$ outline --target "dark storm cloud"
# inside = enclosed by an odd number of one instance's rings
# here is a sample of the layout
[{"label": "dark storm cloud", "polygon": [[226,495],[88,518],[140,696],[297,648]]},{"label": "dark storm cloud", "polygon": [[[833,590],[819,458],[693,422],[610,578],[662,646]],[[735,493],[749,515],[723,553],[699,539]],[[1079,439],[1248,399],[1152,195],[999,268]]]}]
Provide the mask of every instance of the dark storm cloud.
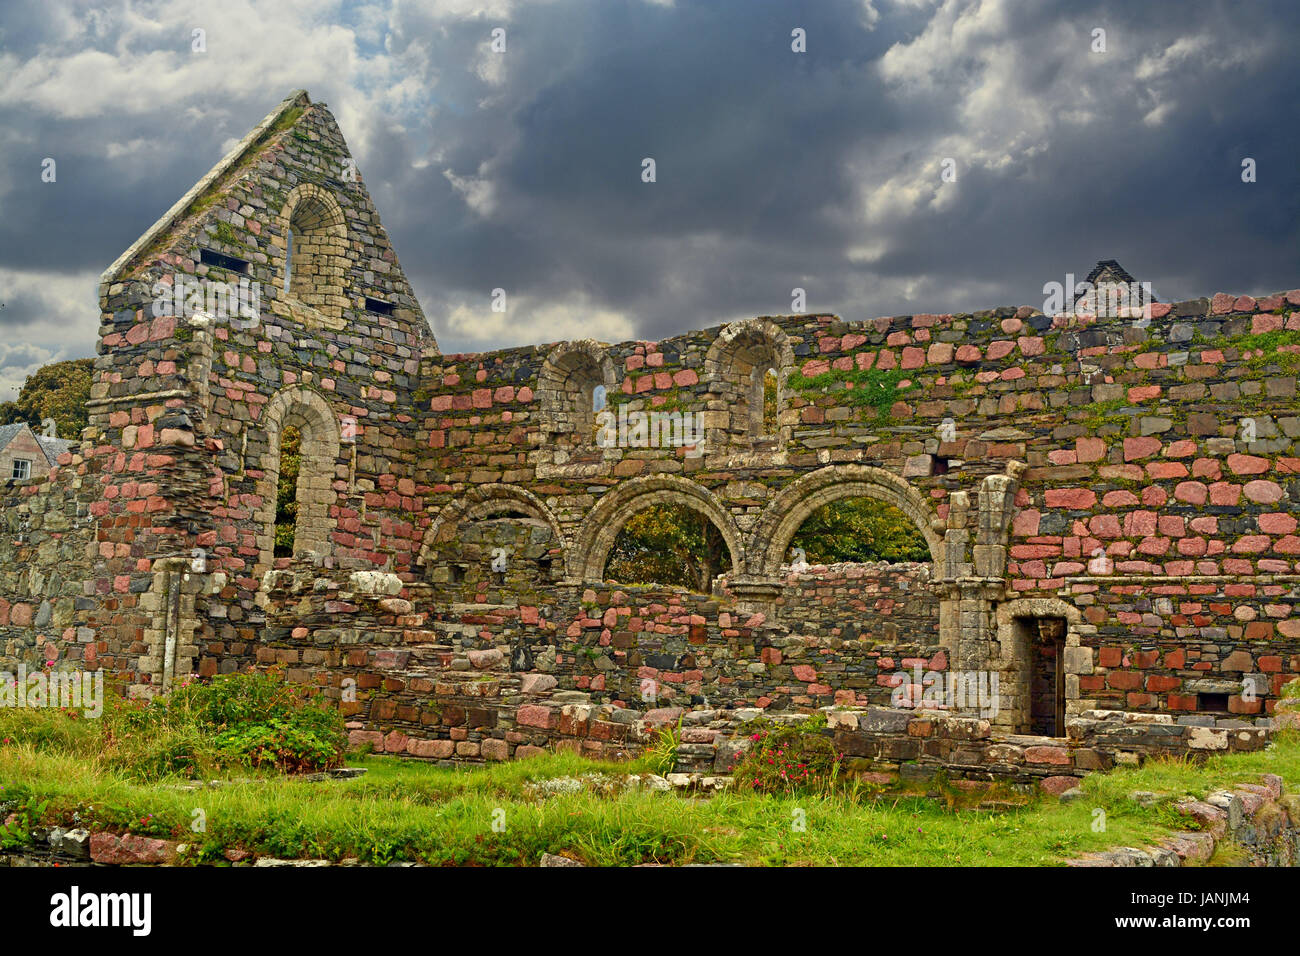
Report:
[{"label": "dark storm cloud", "polygon": [[[188,61],[153,93],[157,106],[62,111],[0,79],[0,271],[81,275],[101,271],[294,85],[334,108],[399,255],[445,350],[493,347],[464,312],[484,311],[492,288],[505,287],[524,310],[509,328],[514,343],[579,334],[547,324],[544,308],[591,309],[625,317],[626,334],[654,338],[744,315],[788,311],[792,287],[807,288],[809,308],[858,317],[1042,302],[1042,285],[1114,257],[1168,300],[1225,291],[1263,293],[1300,285],[1300,171],[1294,102],[1300,63],[1285,39],[1300,32],[1300,7],[1292,3],[897,3],[680,0],[675,4],[558,0],[475,16],[468,1],[346,10],[346,24],[379,23],[340,42],[336,28],[266,7],[262,29],[245,32],[241,56],[223,51],[220,7],[213,7],[209,60]],[[105,83],[156,51],[187,43],[187,21],[136,31],[120,52],[121,16],[103,14],[83,43],[116,56]],[[64,27],[28,15],[3,27],[0,55],[26,67],[72,55]],[[24,324],[36,309],[27,286],[4,327]],[[507,28],[507,52],[495,60],[485,45],[495,25]],[[38,182],[43,156],[59,159],[58,186]],[[790,30],[806,29],[808,53],[790,52]],[[641,183],[642,158],[655,158],[658,182]],[[958,182],[940,185],[940,162],[955,161]],[[1257,161],[1258,182],[1240,181],[1244,157]],[[1106,29],[1107,53],[1089,50],[1097,27]],[[265,65],[283,54],[297,70]]]}]

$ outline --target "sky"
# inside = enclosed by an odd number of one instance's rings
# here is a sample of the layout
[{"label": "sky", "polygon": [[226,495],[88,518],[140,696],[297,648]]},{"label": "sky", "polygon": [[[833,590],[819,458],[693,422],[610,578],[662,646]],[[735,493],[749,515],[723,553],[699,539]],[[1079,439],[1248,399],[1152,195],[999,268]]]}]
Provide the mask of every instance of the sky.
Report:
[{"label": "sky", "polygon": [[[749,316],[795,312],[793,289],[804,289],[804,312],[835,312],[845,319],[1044,304],[1044,286],[1115,258],[1165,302],[1225,292],[1264,294],[1300,286],[1300,56],[1300,5],[1291,1],[1091,0],[452,0],[140,2],[0,1],[0,400],[46,362],[95,354],[98,275],[289,92],[300,87],[333,110],[443,352],[475,351],[576,338],[652,340]],[[506,290],[506,313],[491,311],[495,288]]]}]

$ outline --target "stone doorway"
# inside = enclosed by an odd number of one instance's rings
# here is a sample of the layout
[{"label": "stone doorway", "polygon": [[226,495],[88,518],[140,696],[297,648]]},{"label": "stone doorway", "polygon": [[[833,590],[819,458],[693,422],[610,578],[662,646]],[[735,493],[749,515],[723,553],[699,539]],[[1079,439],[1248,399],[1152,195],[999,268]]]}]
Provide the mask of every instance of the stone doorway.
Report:
[{"label": "stone doorway", "polygon": [[1065,732],[1065,700],[1064,651],[1066,631],[1066,620],[1060,617],[1036,617],[1021,620],[1028,645],[1028,690],[1027,725],[1022,732],[1051,737],[1062,737]]}]

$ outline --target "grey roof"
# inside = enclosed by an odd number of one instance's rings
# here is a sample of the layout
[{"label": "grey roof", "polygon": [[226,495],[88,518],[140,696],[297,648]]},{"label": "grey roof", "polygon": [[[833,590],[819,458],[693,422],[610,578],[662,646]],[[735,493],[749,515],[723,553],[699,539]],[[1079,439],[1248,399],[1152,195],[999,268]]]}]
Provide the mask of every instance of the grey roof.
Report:
[{"label": "grey roof", "polygon": [[[32,428],[32,433],[48,462],[52,466],[56,464],[59,456],[66,451],[75,443],[71,440],[44,436],[37,433]],[[24,429],[30,429],[29,424],[20,422],[12,424],[0,426],[0,451],[4,450]]]},{"label": "grey roof", "polygon": [[70,448],[74,444],[73,440],[45,436],[37,434],[35,437],[51,466],[56,465],[58,457]]},{"label": "grey roof", "polygon": [[0,426],[0,451],[3,451],[8,445],[24,428],[28,427],[25,422]]},{"label": "grey roof", "polygon": [[1119,281],[1130,283],[1137,281],[1115,260],[1100,260],[1083,281],[1094,283],[1104,274],[1109,273],[1109,277]]}]

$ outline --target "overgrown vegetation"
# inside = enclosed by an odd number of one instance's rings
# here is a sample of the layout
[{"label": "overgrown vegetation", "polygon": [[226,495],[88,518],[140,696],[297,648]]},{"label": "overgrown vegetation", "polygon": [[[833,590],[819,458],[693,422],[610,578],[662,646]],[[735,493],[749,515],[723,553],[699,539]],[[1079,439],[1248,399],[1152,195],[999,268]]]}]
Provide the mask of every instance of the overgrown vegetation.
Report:
[{"label": "overgrown vegetation", "polygon": [[855,369],[848,371],[833,370],[810,377],[804,376],[800,371],[791,372],[787,380],[789,387],[793,390],[805,393],[823,392],[835,386],[840,386],[835,392],[837,404],[858,407],[871,407],[876,409],[878,419],[887,417],[893,404],[903,398],[902,393],[912,387],[907,373],[900,369],[883,370],[875,368],[865,369]]},{"label": "overgrown vegetation", "polygon": [[917,562],[930,560],[930,554],[924,537],[915,523],[896,507],[874,498],[851,498],[838,500],[819,507],[808,517],[792,539],[790,546],[803,548],[810,563],[861,562]]},{"label": "overgrown vegetation", "polygon": [[[646,764],[601,764],[566,752],[479,768],[449,769],[388,757],[352,761],[369,769],[361,779],[311,783],[279,775],[229,781],[217,788],[189,792],[165,783],[145,783],[57,747],[12,742],[0,747],[0,810],[30,822],[108,828],[173,839],[194,847],[186,861],[225,863],[224,851],[237,849],[284,857],[355,858],[377,865],[399,860],[465,865],[535,865],[544,851],[598,865],[649,863],[735,862],[752,865],[897,865],[920,866],[1056,865],[1081,853],[1121,846],[1148,846],[1191,823],[1172,809],[1172,799],[1257,780],[1261,773],[1278,773],[1293,790],[1300,782],[1300,741],[1285,735],[1266,751],[1213,758],[1202,766],[1186,760],[1164,760],[1087,777],[1082,798],[1066,804],[1045,796],[1018,807],[1005,802],[1000,809],[948,809],[944,802],[918,795],[839,786],[832,793],[723,792],[703,800],[622,787],[627,774],[647,770]],[[1149,807],[1128,798],[1136,789],[1169,795]],[[206,811],[206,831],[198,835],[190,829],[195,806]],[[1105,811],[1105,829],[1097,829],[1098,808]],[[942,796],[940,782],[922,786]]]},{"label": "overgrown vegetation", "polygon": [[280,467],[277,485],[274,544],[274,557],[292,557],[298,514],[297,486],[300,469],[301,435],[299,429],[292,425],[285,425],[282,431]]},{"label": "overgrown vegetation", "polygon": [[840,781],[842,755],[837,752],[831,739],[823,732],[827,723],[825,715],[819,713],[803,721],[782,723],[761,719],[746,725],[745,732],[750,736],[750,748],[731,770],[738,790],[758,793],[792,795],[797,793],[832,794]]},{"label": "overgrown vegetation", "polygon": [[86,762],[89,767],[147,783],[174,777],[206,776],[228,770],[316,771],[341,765],[347,740],[341,715],[326,701],[306,697],[275,673],[219,675],[209,683],[188,682],[149,702],[131,701],[107,693],[101,717],[89,719],[76,709],[0,708],[0,737],[7,748],[30,748],[32,752],[54,753]]},{"label": "overgrown vegetation", "polygon": [[610,552],[605,574],[608,579],[630,584],[649,583],[685,588],[702,593],[709,593],[713,578],[729,567],[729,552],[721,533],[710,519],[685,505],[669,504],[647,508],[633,515],[621,529]]}]

